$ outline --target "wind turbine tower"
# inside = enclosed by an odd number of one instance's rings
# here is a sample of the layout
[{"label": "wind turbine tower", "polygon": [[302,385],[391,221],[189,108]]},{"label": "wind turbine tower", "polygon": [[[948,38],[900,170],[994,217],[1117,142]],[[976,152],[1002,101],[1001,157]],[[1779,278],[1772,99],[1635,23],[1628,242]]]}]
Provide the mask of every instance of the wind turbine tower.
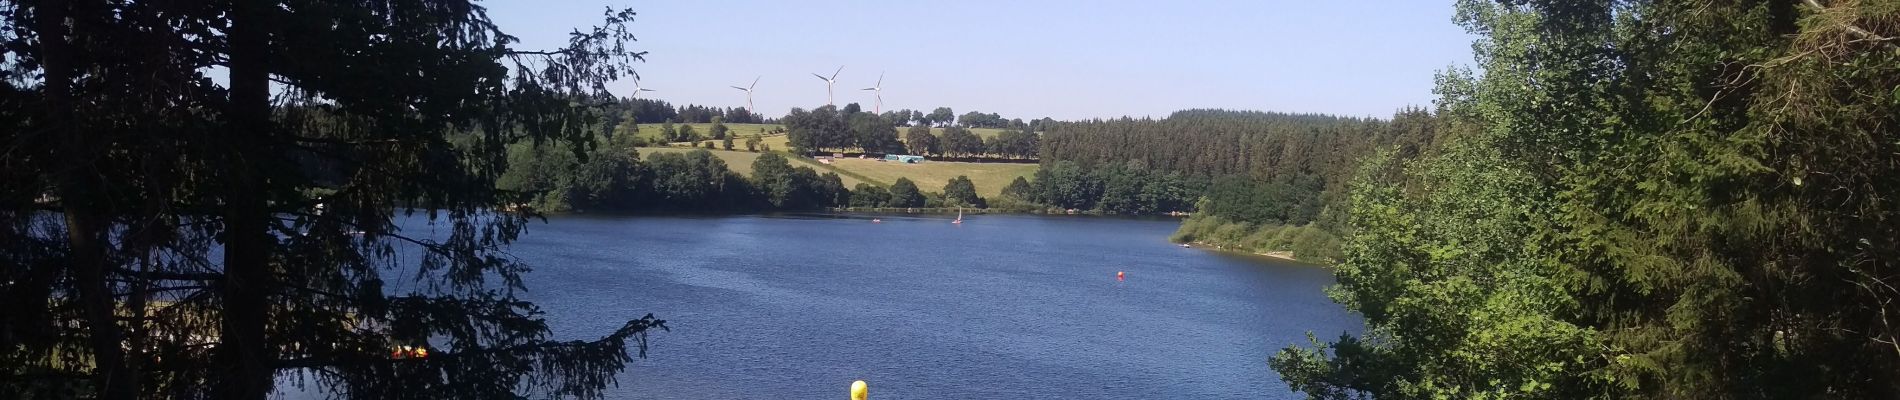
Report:
[{"label": "wind turbine tower", "polygon": [[869,88],[861,89],[862,90],[866,90],[873,91],[876,99],[874,110],[874,114],[881,114],[881,81],[884,74],[881,72],[878,80],[875,86]]},{"label": "wind turbine tower", "polygon": [[753,107],[753,91],[762,76],[756,78],[752,84],[746,87],[732,86],[734,88],[742,91],[746,93],[747,103],[746,111],[749,113],[758,113]]},{"label": "wind turbine tower", "polygon": [[827,84],[828,101],[827,105],[834,105],[833,87],[837,76],[844,66],[840,66],[837,71],[828,78],[824,76],[813,73],[814,76],[826,82]]}]

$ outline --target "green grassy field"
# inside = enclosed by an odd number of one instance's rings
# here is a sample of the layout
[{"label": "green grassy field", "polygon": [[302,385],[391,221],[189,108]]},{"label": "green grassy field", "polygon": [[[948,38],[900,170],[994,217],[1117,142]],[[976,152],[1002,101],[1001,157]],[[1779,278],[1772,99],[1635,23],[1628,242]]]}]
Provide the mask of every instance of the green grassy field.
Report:
[{"label": "green grassy field", "polygon": [[[781,127],[773,124],[727,124],[730,131],[738,135],[735,141],[735,148],[743,148],[745,138],[758,133],[760,128],[764,128],[767,133]],[[774,150],[786,150],[790,148],[788,139],[786,135],[781,134],[763,137],[761,143]],[[641,124],[639,135],[650,140],[659,140],[662,124]],[[983,138],[993,137],[1001,133],[1003,129],[983,128],[972,128],[971,132]],[[676,124],[676,130],[679,126],[692,125],[695,131],[703,136],[709,134],[710,124]],[[909,127],[896,127],[900,141],[908,131]],[[944,128],[933,128],[931,133],[941,136]],[[685,142],[678,142],[674,145],[684,145]]]},{"label": "green grassy field", "polygon": [[[734,123],[726,125],[731,133],[737,133],[741,139],[735,144],[742,146],[744,137],[759,133],[761,128],[768,132],[778,129],[781,125],[773,124],[745,124]],[[659,141],[664,124],[658,123],[639,124],[639,131],[638,135],[652,141]],[[675,129],[685,126],[692,126],[695,132],[703,137],[710,134],[711,123],[703,123],[681,124],[675,123]],[[778,145],[774,145],[775,150]]]},{"label": "green grassy field", "polygon": [[[910,164],[853,158],[835,159],[830,166],[800,157],[788,157],[792,165],[810,167],[820,172],[838,172],[846,187],[855,187],[859,182],[887,187],[901,177],[910,179],[923,191],[938,192],[954,177],[964,175],[970,178],[980,196],[995,197],[1016,177],[1029,177],[1037,170],[1038,164],[974,163],[928,161],[918,164]],[[715,156],[726,162],[728,168],[749,178],[752,172],[752,164],[762,153],[740,151],[708,150]],[[661,153],[686,153],[694,149],[683,147],[640,147],[642,156]]]},{"label": "green grassy field", "polygon": [[886,187],[900,177],[907,178],[916,183],[921,190],[929,192],[940,192],[950,179],[960,175],[969,176],[979,195],[988,198],[996,197],[1015,177],[1029,177],[1037,170],[1038,164],[974,163],[928,161],[917,164],[910,164],[894,162],[883,162],[867,159],[846,158],[835,160],[831,167],[856,174],[873,181],[872,183]]},{"label": "green grassy field", "polygon": [[[949,180],[959,175],[968,176],[976,187],[978,194],[985,197],[995,197],[1016,177],[1029,177],[1037,168],[1037,164],[969,163],[928,161],[918,164],[909,164],[850,158],[836,160],[829,166],[807,159],[789,156],[794,166],[809,166],[821,172],[838,172],[847,187],[853,187],[860,182],[887,187],[901,177],[911,179],[922,191],[933,192],[940,191]],[[727,124],[732,132],[739,135],[734,144],[738,151],[710,150],[713,154],[726,162],[731,170],[751,177],[751,163],[761,154],[743,151],[745,137],[759,132],[760,127],[770,132],[780,126],[767,124]],[[763,137],[761,143],[774,151],[790,150],[788,136],[780,134]],[[677,142],[668,147],[641,148],[643,154],[691,151],[685,142]],[[660,138],[661,124],[641,124],[640,135],[652,139]],[[974,128],[971,133],[987,138],[1001,134],[1002,129]],[[674,124],[678,126],[691,125],[702,135],[709,132],[710,124]],[[908,131],[908,127],[897,127],[900,137]],[[933,134],[941,135],[944,128],[933,128]]]},{"label": "green grassy field", "polygon": [[[739,151],[709,150],[713,155],[726,163],[729,169],[750,179],[753,171],[752,164],[762,153]],[[682,147],[644,147],[639,149],[643,159],[649,155],[661,153],[684,153],[693,151],[693,149]],[[791,157],[787,157],[794,167],[801,166],[810,167],[822,173],[829,171],[826,167],[806,159]],[[840,174],[844,184],[848,189],[864,181],[845,174]]]}]

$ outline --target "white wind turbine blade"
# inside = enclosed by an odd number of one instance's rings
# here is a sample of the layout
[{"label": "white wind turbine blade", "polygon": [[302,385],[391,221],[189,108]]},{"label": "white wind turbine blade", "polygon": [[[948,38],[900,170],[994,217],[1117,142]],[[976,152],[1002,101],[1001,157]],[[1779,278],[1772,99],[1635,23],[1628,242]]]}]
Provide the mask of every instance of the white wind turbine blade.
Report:
[{"label": "white wind turbine blade", "polygon": [[758,76],[760,77],[755,77],[755,81],[750,85],[746,89],[748,92],[755,88],[757,83],[758,83],[760,78],[762,78],[762,76]]},{"label": "white wind turbine blade", "polygon": [[843,67],[842,64],[834,73],[829,80],[834,80],[841,71]]}]

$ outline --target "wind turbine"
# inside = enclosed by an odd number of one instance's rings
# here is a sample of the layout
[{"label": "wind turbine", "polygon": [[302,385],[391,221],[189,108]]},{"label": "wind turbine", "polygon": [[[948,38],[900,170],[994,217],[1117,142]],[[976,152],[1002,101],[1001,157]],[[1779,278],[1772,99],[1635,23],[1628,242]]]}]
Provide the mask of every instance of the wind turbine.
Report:
[{"label": "wind turbine", "polygon": [[638,80],[634,80],[635,90],[630,94],[629,98],[636,98],[642,92],[650,92],[656,90],[642,88]]},{"label": "wind turbine", "polygon": [[753,90],[761,77],[755,78],[755,81],[751,85],[747,87],[731,86],[731,87],[745,92],[749,106],[745,109],[749,113],[754,113],[758,112],[753,107]]},{"label": "wind turbine", "polygon": [[876,98],[876,102],[874,108],[874,114],[881,114],[881,81],[884,74],[881,72],[876,85],[870,88],[860,89],[865,90],[874,91],[874,95]]},{"label": "wind turbine", "polygon": [[838,74],[842,70],[843,66],[841,66],[828,78],[824,76],[813,73],[814,76],[822,80],[826,81],[827,85],[828,101],[827,105],[834,105],[833,86],[835,84],[835,80]]}]

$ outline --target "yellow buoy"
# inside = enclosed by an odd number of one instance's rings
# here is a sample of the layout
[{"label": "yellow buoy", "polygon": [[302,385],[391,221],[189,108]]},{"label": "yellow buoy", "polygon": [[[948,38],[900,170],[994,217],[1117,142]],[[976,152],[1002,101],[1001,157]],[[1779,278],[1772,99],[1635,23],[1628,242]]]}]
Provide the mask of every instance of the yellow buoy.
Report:
[{"label": "yellow buoy", "polygon": [[850,391],[851,400],[864,400],[868,399],[868,386],[866,382],[862,380],[857,380],[851,384]]}]

